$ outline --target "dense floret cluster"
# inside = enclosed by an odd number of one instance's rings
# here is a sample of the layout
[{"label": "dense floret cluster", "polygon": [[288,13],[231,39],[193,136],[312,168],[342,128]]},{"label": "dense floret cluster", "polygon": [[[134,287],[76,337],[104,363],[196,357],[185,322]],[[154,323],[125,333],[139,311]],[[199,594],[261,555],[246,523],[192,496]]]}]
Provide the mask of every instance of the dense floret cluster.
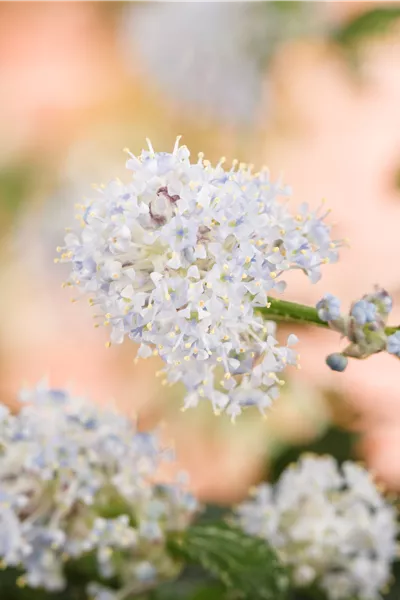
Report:
[{"label": "dense floret cluster", "polygon": [[68,232],[65,247],[60,248],[61,261],[72,263],[72,272],[68,283],[91,295],[91,301],[111,329],[111,343],[121,343],[126,336],[140,345],[139,356],[144,357],[157,353],[164,361],[167,380],[172,383],[182,381],[187,389],[185,407],[196,406],[201,399],[209,399],[216,413],[225,411],[234,419],[245,406],[255,405],[263,412],[277,395],[280,382],[279,375],[285,367],[296,363],[296,354],[290,347],[297,339],[290,335],[286,346],[279,346],[272,329],[257,312],[257,308],[268,306],[268,296],[285,290],[285,272],[294,269],[303,270],[312,282],[319,281],[322,263],[337,261],[339,242],[332,241],[329,226],[324,222],[327,212],[321,207],[314,212],[305,204],[293,215],[288,209],[289,188],[271,181],[267,169],[253,175],[251,167],[234,164],[230,170],[224,170],[222,160],[214,167],[200,155],[197,162],[190,163],[188,149],[177,142],[172,153],[156,153],[151,146],[138,157],[131,155],[126,166],[134,173],[130,183],[112,182],[98,191],[97,197],[81,206],[81,232]]}]

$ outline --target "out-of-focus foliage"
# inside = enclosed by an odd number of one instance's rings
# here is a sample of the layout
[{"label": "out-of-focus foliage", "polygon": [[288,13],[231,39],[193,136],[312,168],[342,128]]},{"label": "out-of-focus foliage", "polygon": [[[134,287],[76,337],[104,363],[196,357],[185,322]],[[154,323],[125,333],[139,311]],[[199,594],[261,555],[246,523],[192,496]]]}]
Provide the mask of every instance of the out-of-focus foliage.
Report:
[{"label": "out-of-focus foliage", "polygon": [[20,209],[21,205],[26,198],[31,187],[37,179],[38,174],[34,164],[27,162],[3,167],[0,171],[0,221],[10,218]]},{"label": "out-of-focus foliage", "polygon": [[222,582],[228,591],[232,590],[235,597],[250,600],[283,600],[287,594],[289,583],[288,576],[284,568],[280,564],[273,550],[264,542],[246,535],[240,530],[221,523],[194,526],[188,529],[178,541],[171,540],[172,549],[174,554],[190,563],[200,564],[204,570]]},{"label": "out-of-focus foliage", "polygon": [[367,10],[334,31],[332,36],[335,41],[345,48],[349,49],[354,48],[360,43],[364,43],[372,39],[387,34],[397,24],[400,17],[400,6],[392,5],[394,6],[384,6]]}]

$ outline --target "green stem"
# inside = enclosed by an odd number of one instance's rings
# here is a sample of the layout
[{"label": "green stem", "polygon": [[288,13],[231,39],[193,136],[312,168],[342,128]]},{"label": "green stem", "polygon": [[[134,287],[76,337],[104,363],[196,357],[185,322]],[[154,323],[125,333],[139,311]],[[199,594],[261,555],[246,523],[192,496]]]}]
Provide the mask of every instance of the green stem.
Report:
[{"label": "green stem", "polygon": [[[329,328],[329,325],[318,317],[317,311],[314,307],[301,304],[273,298],[268,298],[269,307],[258,308],[258,311],[263,315],[266,320],[286,322],[296,322],[304,324],[316,325],[320,327]],[[389,326],[385,328],[385,334],[390,335],[399,330],[400,326]]]},{"label": "green stem", "polygon": [[318,316],[317,311],[314,307],[308,306],[293,302],[271,298],[268,299],[269,307],[267,308],[260,308],[259,311],[267,320],[276,321],[293,322],[297,322],[305,324],[311,324],[327,328],[329,324],[321,320]]}]

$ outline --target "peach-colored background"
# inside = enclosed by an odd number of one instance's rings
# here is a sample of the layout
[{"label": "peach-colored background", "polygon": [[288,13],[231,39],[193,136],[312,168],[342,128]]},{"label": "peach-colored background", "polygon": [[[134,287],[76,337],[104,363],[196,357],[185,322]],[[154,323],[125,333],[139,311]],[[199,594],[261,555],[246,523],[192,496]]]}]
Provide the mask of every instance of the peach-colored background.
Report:
[{"label": "peach-colored background", "polygon": [[[338,294],[346,304],[379,283],[389,289],[399,306],[400,276],[397,257],[400,253],[400,193],[395,182],[400,163],[400,39],[396,34],[366,46],[360,78],[353,76],[338,50],[321,37],[288,42],[279,49],[266,75],[268,95],[260,99],[256,123],[247,127],[223,124],[198,112],[196,119],[155,92],[154,82],[139,66],[140,58],[133,53],[128,64],[118,39],[121,3],[5,3],[0,3],[0,176],[30,163],[35,172],[19,211],[6,210],[6,197],[0,197],[1,262],[0,387],[3,401],[13,402],[22,382],[32,385],[45,374],[54,385],[67,385],[101,403],[112,401],[128,413],[138,412],[143,428],[164,420],[166,439],[174,439],[180,461],[190,472],[194,489],[206,499],[239,498],[259,475],[263,464],[282,442],[308,440],[326,427],[333,414],[320,390],[332,387],[342,393],[349,408],[359,411],[363,438],[360,449],[374,469],[394,488],[400,488],[400,366],[393,357],[380,355],[364,362],[353,361],[345,374],[333,374],[326,369],[323,356],[339,347],[338,336],[325,331],[300,331],[302,370],[291,373],[289,386],[265,422],[255,414],[246,414],[235,426],[213,416],[206,406],[182,415],[179,409],[181,391],[160,388],[154,375],[159,365],[151,360],[133,364],[135,349],[129,344],[106,350],[106,331],[93,328],[87,302],[70,303],[70,294],[60,287],[66,271],[52,263],[56,245],[61,244],[63,227],[73,223],[73,206],[91,185],[123,173],[123,146],[139,152],[147,135],[160,150],[171,148],[178,133],[195,154],[202,149],[213,161],[221,155],[269,166],[276,177],[283,170],[295,193],[292,203],[316,203],[327,197],[338,236],[351,239],[338,264],[326,267],[322,281],[313,288],[303,279],[293,279],[287,298],[312,304],[326,291]],[[374,3],[328,3],[326,10],[331,23],[339,23]],[[392,319],[400,321],[400,310],[395,310]]]}]

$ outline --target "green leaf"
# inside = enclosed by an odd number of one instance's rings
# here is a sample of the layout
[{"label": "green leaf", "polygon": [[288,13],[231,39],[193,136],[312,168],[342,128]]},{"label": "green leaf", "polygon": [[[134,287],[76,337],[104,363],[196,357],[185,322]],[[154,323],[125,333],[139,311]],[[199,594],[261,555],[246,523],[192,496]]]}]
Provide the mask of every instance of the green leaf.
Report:
[{"label": "green leaf", "polygon": [[333,425],[319,438],[308,444],[290,447],[285,451],[281,453],[274,463],[269,474],[269,479],[273,482],[277,480],[285,469],[291,464],[298,461],[302,454],[312,453],[310,454],[323,455],[328,454],[334,457],[340,464],[347,460],[354,458],[354,447],[358,440],[358,435],[351,431]]},{"label": "green leaf", "polygon": [[0,572],[0,596],[1,600],[87,600],[87,596],[85,590],[85,585],[81,583],[76,585],[69,581],[67,587],[64,591],[51,593],[43,589],[35,589],[28,587],[20,587],[16,584],[21,573],[15,569],[7,569]]},{"label": "green leaf", "polygon": [[25,200],[33,184],[33,166],[22,164],[20,165],[15,165],[14,167],[0,170],[0,211],[3,213],[7,213],[11,214],[18,210],[23,201]]},{"label": "green leaf", "polygon": [[223,523],[196,525],[187,530],[178,538],[171,538],[169,546],[171,552],[181,558],[191,563],[199,565],[208,573],[223,583],[225,587],[233,593],[232,597],[249,600],[284,600],[287,596],[289,584],[288,574],[278,560],[276,555],[265,541],[247,535],[239,529]]},{"label": "green leaf", "polygon": [[365,41],[374,36],[381,36],[389,32],[400,17],[400,6],[384,6],[371,9],[359,15],[336,30],[333,34],[333,39],[342,46],[346,48],[353,47]]},{"label": "green leaf", "polygon": [[159,587],[146,596],[146,600],[227,600],[225,588],[220,582],[210,581],[194,581],[190,582],[178,579],[177,581],[159,586]]}]

